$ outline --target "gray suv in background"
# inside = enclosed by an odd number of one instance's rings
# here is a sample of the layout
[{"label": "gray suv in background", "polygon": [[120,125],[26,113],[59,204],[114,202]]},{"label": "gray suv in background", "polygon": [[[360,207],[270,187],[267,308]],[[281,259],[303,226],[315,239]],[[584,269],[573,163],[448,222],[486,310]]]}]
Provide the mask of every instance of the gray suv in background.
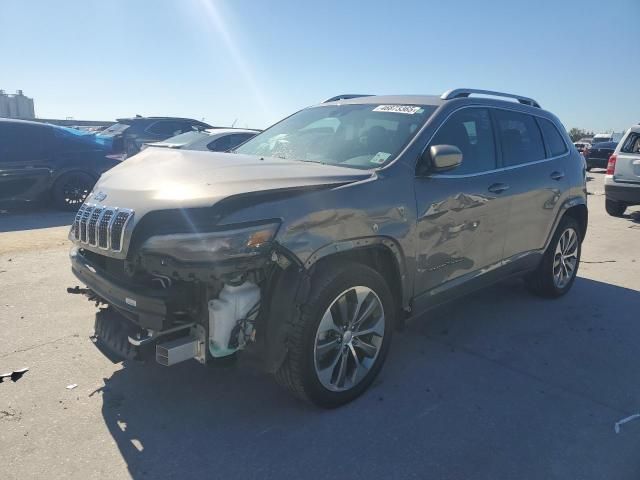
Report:
[{"label": "gray suv in background", "polygon": [[508,277],[523,276],[533,292],[551,298],[566,294],[575,280],[587,226],[585,163],[556,117],[527,97],[472,89],[456,89],[439,96],[346,96],[298,111],[227,154],[150,148],[104,174],[79,212],[70,233],[72,270],[88,288],[69,289],[110,306],[111,316],[97,315],[96,334],[105,346],[127,355],[152,356],[166,366],[193,358],[204,364],[240,354],[252,358],[295,395],[326,408],[352,401],[370,385],[383,365],[394,332],[408,317],[414,317],[439,304]]}]

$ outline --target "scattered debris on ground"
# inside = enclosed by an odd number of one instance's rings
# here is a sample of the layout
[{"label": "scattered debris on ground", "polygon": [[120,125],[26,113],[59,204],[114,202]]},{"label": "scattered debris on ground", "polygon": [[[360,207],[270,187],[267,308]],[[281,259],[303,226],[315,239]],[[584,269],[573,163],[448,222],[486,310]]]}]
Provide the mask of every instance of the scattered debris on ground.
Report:
[{"label": "scattered debris on ground", "polygon": [[16,410],[9,407],[5,410],[0,410],[0,420],[13,421],[20,421],[22,417],[22,416],[21,412]]},{"label": "scattered debris on ground", "polygon": [[66,386],[66,389],[70,390],[74,389],[79,385],[77,384],[70,384]]},{"label": "scattered debris on ground", "polygon": [[16,382],[28,371],[29,371],[29,368],[21,368],[23,369],[13,371],[13,372],[4,373],[0,374],[0,383],[8,379],[15,383]]}]

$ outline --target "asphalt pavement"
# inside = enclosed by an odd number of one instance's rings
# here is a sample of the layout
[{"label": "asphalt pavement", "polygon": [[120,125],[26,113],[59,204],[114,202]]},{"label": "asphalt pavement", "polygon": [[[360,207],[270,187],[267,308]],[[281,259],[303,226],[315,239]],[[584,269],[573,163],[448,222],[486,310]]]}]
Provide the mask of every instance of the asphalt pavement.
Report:
[{"label": "asphalt pavement", "polygon": [[640,479],[640,418],[631,417],[640,411],[640,208],[630,208],[625,218],[613,218],[604,213],[603,171],[589,173],[589,227],[578,278],[570,294],[558,300],[544,300],[530,295],[519,280],[505,282],[417,318],[401,333],[396,334],[386,366],[372,388],[362,398],[340,409],[325,412],[295,400],[268,378],[242,364],[229,368],[207,368],[190,361],[168,368],[156,364],[112,363],[91,342],[96,307],[81,297],[66,294],[66,287],[79,284],[69,270],[67,232],[72,215],[40,210],[0,211],[0,372],[30,368],[19,380],[0,382],[0,479],[42,478],[87,479],[95,478],[356,479]]}]

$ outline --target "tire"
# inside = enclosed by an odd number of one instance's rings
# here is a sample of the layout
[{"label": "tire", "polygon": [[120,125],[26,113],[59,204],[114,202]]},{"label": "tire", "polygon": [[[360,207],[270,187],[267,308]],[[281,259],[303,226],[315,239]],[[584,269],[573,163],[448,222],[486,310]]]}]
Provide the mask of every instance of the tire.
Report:
[{"label": "tire", "polygon": [[[334,408],[354,400],[369,387],[383,366],[390,345],[397,312],[392,293],[381,275],[376,271],[364,265],[351,262],[341,263],[329,262],[318,267],[311,280],[311,288],[308,300],[300,309],[300,314],[291,321],[287,357],[276,374],[276,381],[297,397],[324,408]],[[363,308],[365,313],[360,317]]]},{"label": "tire", "polygon": [[587,165],[586,169],[589,173],[593,167],[589,165]]},{"label": "tire", "polygon": [[626,209],[626,205],[622,203],[613,200],[607,199],[605,201],[605,208],[608,214],[615,217],[622,217]]},{"label": "tire", "polygon": [[94,186],[95,180],[89,174],[79,171],[65,173],[56,180],[51,190],[51,194],[55,207],[62,210],[77,210],[82,204]]},{"label": "tire", "polygon": [[[560,222],[544,255],[542,260],[536,270],[529,275],[526,279],[529,288],[537,295],[548,298],[557,298],[564,295],[571,289],[576,277],[580,262],[582,238],[580,228],[577,221],[573,217],[565,215]],[[558,252],[564,250],[566,255]],[[568,273],[573,264],[572,272]],[[564,277],[560,282],[559,277]],[[568,276],[562,276],[565,272]]]}]

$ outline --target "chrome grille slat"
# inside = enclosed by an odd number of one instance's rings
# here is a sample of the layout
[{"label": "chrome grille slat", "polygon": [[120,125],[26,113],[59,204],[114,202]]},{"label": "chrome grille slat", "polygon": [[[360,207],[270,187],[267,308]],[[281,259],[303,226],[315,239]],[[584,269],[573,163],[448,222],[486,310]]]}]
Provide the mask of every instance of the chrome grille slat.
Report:
[{"label": "chrome grille slat", "polygon": [[107,206],[98,206],[90,204],[85,204],[78,210],[72,226],[72,237],[81,244],[85,244],[91,246],[101,249],[117,253],[122,252],[126,230],[128,224],[134,216],[134,212],[131,210]]},{"label": "chrome grille slat", "polygon": [[88,205],[85,209],[82,216],[80,220],[80,241],[84,243],[88,243],[87,236],[87,223],[90,216],[95,206]]},{"label": "chrome grille slat", "polygon": [[99,220],[97,226],[98,247],[102,249],[108,250],[110,247],[109,234],[109,228],[114,211],[106,207],[103,214]]},{"label": "chrome grille slat", "polygon": [[112,227],[111,232],[111,249],[117,252],[121,251],[122,245],[122,237],[124,232],[124,228],[130,216],[129,212],[121,212],[116,213]]},{"label": "chrome grille slat", "polygon": [[84,210],[87,206],[83,204],[78,211],[74,219],[73,226],[73,236],[77,241],[80,237],[80,220],[82,217]]},{"label": "chrome grille slat", "polygon": [[96,232],[96,228],[98,220],[102,213],[103,209],[102,207],[95,207],[92,212],[87,223],[87,242],[89,245],[96,246],[97,244]]}]

